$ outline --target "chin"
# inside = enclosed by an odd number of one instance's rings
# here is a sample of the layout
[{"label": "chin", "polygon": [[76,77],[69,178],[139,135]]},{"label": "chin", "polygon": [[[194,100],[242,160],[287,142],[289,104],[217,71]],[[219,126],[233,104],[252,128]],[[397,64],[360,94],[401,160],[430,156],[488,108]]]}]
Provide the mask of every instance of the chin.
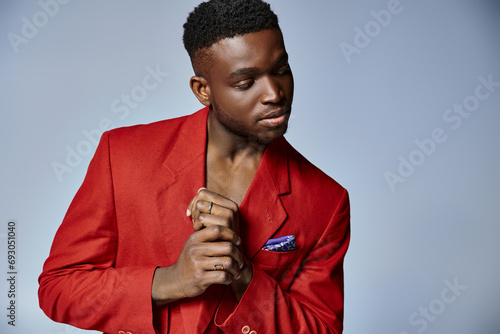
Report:
[{"label": "chin", "polygon": [[275,139],[282,137],[287,131],[287,126],[286,124],[272,131],[272,133],[266,136],[261,136],[255,137],[256,140],[261,143],[266,145],[270,143]]}]

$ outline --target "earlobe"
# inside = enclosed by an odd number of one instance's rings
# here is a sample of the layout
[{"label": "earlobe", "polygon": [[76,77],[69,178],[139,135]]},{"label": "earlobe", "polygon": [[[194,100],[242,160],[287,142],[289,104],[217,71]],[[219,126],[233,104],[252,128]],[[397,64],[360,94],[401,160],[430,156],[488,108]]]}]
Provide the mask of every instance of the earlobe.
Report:
[{"label": "earlobe", "polygon": [[190,85],[191,89],[198,100],[205,106],[209,106],[211,105],[210,96],[210,87],[207,80],[204,78],[200,76],[193,76],[190,80]]}]

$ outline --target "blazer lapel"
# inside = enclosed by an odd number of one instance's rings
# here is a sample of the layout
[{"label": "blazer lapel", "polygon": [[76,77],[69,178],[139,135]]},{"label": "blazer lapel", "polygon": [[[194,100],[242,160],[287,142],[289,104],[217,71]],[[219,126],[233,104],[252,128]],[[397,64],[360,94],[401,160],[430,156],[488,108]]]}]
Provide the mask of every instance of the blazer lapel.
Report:
[{"label": "blazer lapel", "polygon": [[251,260],[257,253],[282,225],[287,217],[287,213],[281,201],[280,196],[290,192],[290,187],[288,169],[288,142],[282,137],[273,141],[266,149],[257,171],[255,175],[240,208],[240,233],[242,240],[242,246],[246,256]]},{"label": "blazer lapel", "polygon": [[[188,204],[195,195],[198,189],[205,186],[206,122],[209,108],[205,108],[187,118],[179,128],[175,143],[171,144],[172,148],[165,159],[158,179],[157,206],[158,217],[161,224],[168,256],[167,265],[173,264],[177,259],[184,243],[193,232],[191,217],[186,217],[186,211]],[[179,303],[186,333],[200,333],[204,331],[211,320],[222,295],[223,287],[210,287],[203,295],[193,298],[187,299]]]},{"label": "blazer lapel", "polygon": [[167,144],[173,146],[166,157],[159,173],[156,178],[157,182],[157,193],[156,200],[158,216],[162,229],[169,259],[168,265],[173,264],[177,259],[183,244],[193,232],[191,219],[185,215],[188,204],[199,188],[205,185],[205,147],[207,110],[202,110],[187,117],[182,125],[177,129],[176,140]]}]

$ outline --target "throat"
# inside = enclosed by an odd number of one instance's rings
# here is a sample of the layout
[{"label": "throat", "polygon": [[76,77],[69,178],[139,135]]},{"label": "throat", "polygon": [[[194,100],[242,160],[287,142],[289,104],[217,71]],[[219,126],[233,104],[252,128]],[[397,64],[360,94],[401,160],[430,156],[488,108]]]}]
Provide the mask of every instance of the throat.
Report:
[{"label": "throat", "polygon": [[240,206],[243,201],[258,167],[258,162],[247,161],[247,163],[233,164],[219,160],[214,161],[208,158],[207,160],[206,177],[206,187],[210,190],[230,199]]}]

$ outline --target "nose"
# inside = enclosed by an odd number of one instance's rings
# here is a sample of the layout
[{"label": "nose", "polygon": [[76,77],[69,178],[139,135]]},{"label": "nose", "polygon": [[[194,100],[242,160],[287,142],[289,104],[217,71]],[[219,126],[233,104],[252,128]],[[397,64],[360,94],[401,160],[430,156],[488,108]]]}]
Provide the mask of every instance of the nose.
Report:
[{"label": "nose", "polygon": [[267,104],[271,103],[276,104],[280,102],[283,98],[283,92],[280,86],[278,81],[274,78],[270,77],[264,77],[263,80],[263,90],[261,96],[261,104]]}]

